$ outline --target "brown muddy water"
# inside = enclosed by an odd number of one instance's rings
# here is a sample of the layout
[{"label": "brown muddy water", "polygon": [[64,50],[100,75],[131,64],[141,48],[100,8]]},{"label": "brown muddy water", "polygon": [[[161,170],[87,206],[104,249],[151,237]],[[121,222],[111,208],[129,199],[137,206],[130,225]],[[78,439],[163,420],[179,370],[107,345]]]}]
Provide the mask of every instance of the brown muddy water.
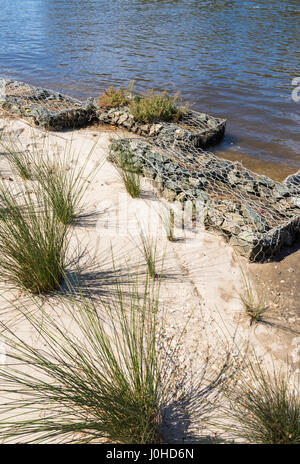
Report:
[{"label": "brown muddy water", "polygon": [[209,1],[133,0],[127,1],[103,0],[0,0],[0,75],[18,79],[49,88],[53,88],[83,99],[96,94],[109,85],[126,85],[134,78],[137,92],[153,87],[158,90],[167,89],[171,92],[181,91],[183,99],[192,103],[194,109],[210,112],[217,116],[228,118],[227,135],[217,150],[220,155],[230,159],[242,160],[246,166],[256,171],[264,172],[279,180],[300,168],[300,103],[292,100],[292,80],[300,75],[300,1],[269,0],[235,1],[217,0]]}]

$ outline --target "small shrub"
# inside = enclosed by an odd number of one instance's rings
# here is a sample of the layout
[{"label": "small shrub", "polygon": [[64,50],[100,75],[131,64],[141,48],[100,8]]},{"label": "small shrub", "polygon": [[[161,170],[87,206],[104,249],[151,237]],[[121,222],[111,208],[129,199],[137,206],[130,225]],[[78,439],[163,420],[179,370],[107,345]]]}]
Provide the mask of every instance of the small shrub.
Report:
[{"label": "small shrub", "polygon": [[173,97],[164,92],[157,94],[152,90],[146,94],[141,96],[137,96],[131,101],[129,106],[131,114],[132,114],[135,120],[146,123],[164,121],[176,121],[181,118],[185,110],[184,108],[179,108],[176,103],[179,97],[178,94]]},{"label": "small shrub", "polygon": [[129,101],[128,94],[128,90],[121,87],[117,90],[114,86],[110,86],[109,88],[105,90],[103,94],[100,95],[97,102],[100,107],[108,109],[111,108],[120,107],[128,105],[130,100]]},{"label": "small shrub", "polygon": [[38,294],[57,290],[64,279],[64,272],[66,261],[67,229],[62,225],[48,205],[39,199],[33,198],[30,193],[25,193],[22,197],[22,204],[9,189],[1,184],[0,189],[1,204],[0,233],[0,268],[1,276],[11,284],[29,291],[34,294]]},{"label": "small shrub", "polygon": [[[45,194],[45,201],[48,201],[54,212],[63,224],[68,225],[82,212],[82,199],[90,183],[97,173],[100,166],[100,162],[88,171],[87,167],[96,145],[95,143],[82,163],[82,154],[78,153],[77,155],[72,153],[72,144],[67,143],[63,154],[57,153],[54,162],[50,160],[46,153],[45,153],[36,169],[36,177]],[[72,162],[74,167],[70,167]]]},{"label": "small shrub", "polygon": [[276,372],[274,367],[273,375],[264,372],[262,367],[258,364],[254,366],[252,363],[247,374],[245,372],[237,386],[227,393],[229,399],[230,405],[227,416],[235,421],[228,427],[230,433],[233,437],[243,439],[250,443],[257,444],[300,444],[300,391],[290,385],[290,376]]}]

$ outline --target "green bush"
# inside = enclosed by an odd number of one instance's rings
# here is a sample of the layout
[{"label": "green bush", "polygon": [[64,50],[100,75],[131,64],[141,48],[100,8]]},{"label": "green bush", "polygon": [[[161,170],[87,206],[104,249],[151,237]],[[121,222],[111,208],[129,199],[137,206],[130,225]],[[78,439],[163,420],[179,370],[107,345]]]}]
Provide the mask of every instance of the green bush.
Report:
[{"label": "green bush", "polygon": [[129,109],[135,120],[146,123],[164,121],[176,121],[180,119],[184,113],[185,109],[183,108],[179,108],[176,103],[179,97],[178,94],[173,97],[168,95],[166,92],[156,93],[151,89],[147,94],[141,96],[137,96],[130,102]]}]

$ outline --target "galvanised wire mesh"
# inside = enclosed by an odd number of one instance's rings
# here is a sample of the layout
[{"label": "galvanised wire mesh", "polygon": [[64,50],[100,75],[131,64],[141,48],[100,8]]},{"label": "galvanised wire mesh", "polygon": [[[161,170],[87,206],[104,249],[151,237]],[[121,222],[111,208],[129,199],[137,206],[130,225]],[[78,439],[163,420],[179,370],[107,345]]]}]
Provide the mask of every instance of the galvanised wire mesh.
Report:
[{"label": "galvanised wire mesh", "polygon": [[0,104],[3,111],[25,118],[30,122],[45,129],[58,130],[71,129],[90,125],[95,123],[106,124],[125,129],[130,133],[136,134],[133,138],[119,139],[112,141],[110,159],[118,164],[126,158],[127,168],[134,169],[152,180],[164,198],[184,209],[187,204],[192,204],[195,225],[200,222],[205,229],[221,234],[236,249],[252,261],[264,261],[272,258],[283,248],[291,246],[298,236],[300,229],[300,172],[288,177],[283,183],[279,183],[266,176],[257,174],[247,169],[240,163],[219,158],[206,148],[221,141],[225,131],[226,120],[188,109],[183,114],[179,121],[145,123],[135,120],[127,106],[110,108],[102,108],[97,105],[97,99],[92,98],[84,103],[54,91],[37,87],[9,79],[0,79]]},{"label": "galvanised wire mesh", "polygon": [[300,172],[288,177],[283,183],[279,183],[264,175],[259,175],[247,169],[240,162],[232,162],[218,157],[212,153],[195,146],[180,136],[171,143],[163,138],[144,139],[138,138],[116,140],[111,143],[110,160],[124,168],[137,171],[150,179],[166,199],[174,203],[181,203],[183,211],[188,201],[193,203],[195,224],[198,224],[197,215],[201,216],[202,223],[205,229],[219,233],[234,247],[251,261],[264,261],[273,257],[283,248],[291,245],[297,238],[300,231]]},{"label": "galvanised wire mesh", "polygon": [[89,107],[87,107],[78,100],[64,95],[58,92],[33,86],[24,82],[14,81],[10,79],[0,79],[0,108],[8,113],[25,118],[30,122],[37,126],[52,130],[60,130],[76,128],[89,124],[92,120],[94,114]]}]

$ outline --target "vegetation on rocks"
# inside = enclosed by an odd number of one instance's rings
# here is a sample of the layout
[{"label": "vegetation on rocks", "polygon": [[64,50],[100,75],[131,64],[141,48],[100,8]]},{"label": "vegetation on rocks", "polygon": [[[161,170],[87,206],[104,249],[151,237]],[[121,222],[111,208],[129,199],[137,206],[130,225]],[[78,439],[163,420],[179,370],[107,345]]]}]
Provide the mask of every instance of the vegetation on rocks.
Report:
[{"label": "vegetation on rocks", "polygon": [[155,93],[152,89],[145,94],[140,96],[137,96],[130,102],[129,109],[135,120],[146,123],[165,121],[178,121],[184,113],[186,108],[180,108],[176,105],[180,94],[176,94],[174,97],[168,95],[166,91],[159,93]]},{"label": "vegetation on rocks", "polygon": [[105,108],[107,109],[124,106],[129,104],[130,101],[128,97],[128,90],[121,87],[117,89],[113,86],[111,86],[103,92],[99,97],[97,103],[101,108]]}]

